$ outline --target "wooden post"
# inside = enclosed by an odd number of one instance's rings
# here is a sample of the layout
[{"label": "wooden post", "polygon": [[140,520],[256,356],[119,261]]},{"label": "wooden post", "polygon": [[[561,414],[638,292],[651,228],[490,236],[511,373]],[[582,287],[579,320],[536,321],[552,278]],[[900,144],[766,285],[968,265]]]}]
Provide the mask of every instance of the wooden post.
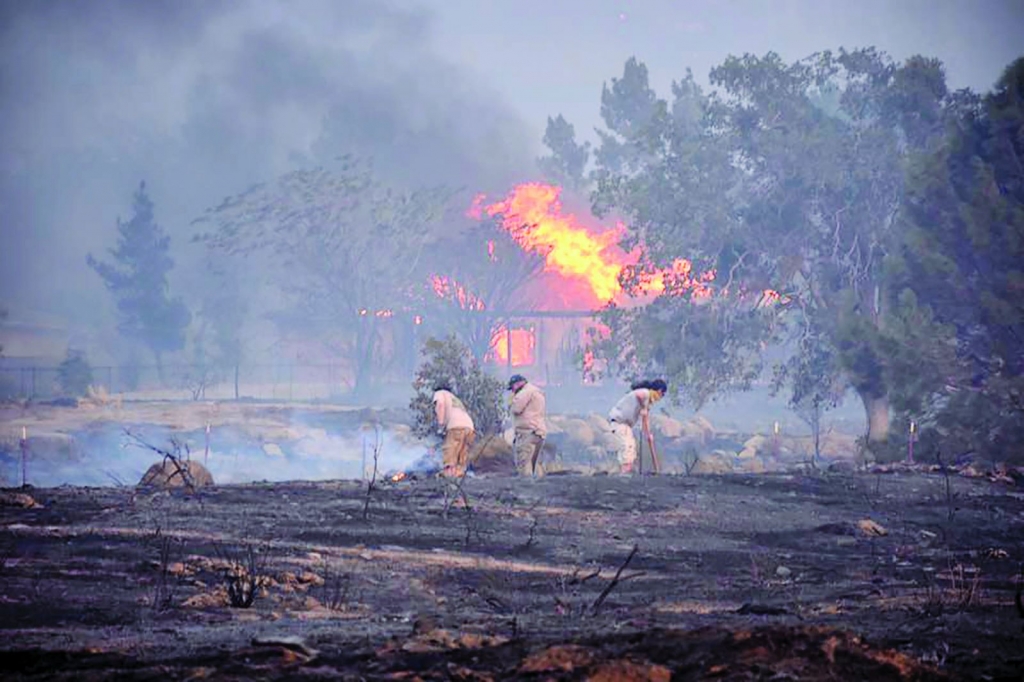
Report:
[{"label": "wooden post", "polygon": [[211,426],[210,422],[207,422],[205,430],[205,438],[204,461],[204,466],[207,466],[210,446],[210,434]]},{"label": "wooden post", "polygon": [[506,346],[507,362],[506,360],[508,374],[511,374],[513,365],[512,360],[512,335],[511,324],[510,321],[506,324]]},{"label": "wooden post", "polygon": [[27,483],[27,458],[28,450],[27,429],[24,425],[22,428],[22,437],[20,442],[22,478],[22,488],[26,487]]},{"label": "wooden post", "polygon": [[916,435],[916,424],[914,421],[910,421],[909,428],[908,451],[908,455],[907,459],[908,463],[913,464],[914,462],[914,443]]}]

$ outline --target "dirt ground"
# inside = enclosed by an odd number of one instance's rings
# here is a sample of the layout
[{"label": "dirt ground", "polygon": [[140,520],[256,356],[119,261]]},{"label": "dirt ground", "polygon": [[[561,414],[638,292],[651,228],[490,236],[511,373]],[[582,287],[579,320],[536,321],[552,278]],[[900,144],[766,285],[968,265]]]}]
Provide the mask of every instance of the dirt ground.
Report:
[{"label": "dirt ground", "polygon": [[0,665],[6,679],[263,679],[347,677],[369,679],[1020,679],[1024,672],[1024,620],[1013,603],[1024,542],[1024,494],[1003,484],[926,474],[777,475],[683,477],[549,476],[539,480],[484,476],[466,479],[460,489],[439,479],[381,481],[370,494],[360,481],[249,484],[187,491],[147,491],[124,487],[5,490],[0,508]]}]

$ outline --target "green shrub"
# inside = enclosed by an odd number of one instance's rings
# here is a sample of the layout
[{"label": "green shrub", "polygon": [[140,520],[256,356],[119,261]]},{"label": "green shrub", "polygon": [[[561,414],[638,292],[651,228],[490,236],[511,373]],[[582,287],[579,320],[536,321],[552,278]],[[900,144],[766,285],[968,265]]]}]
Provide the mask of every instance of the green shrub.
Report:
[{"label": "green shrub", "polygon": [[433,338],[427,340],[422,351],[423,361],[412,384],[416,393],[410,405],[416,417],[414,432],[421,437],[435,432],[436,428],[432,398],[434,386],[439,383],[447,383],[451,386],[453,393],[461,399],[469,411],[479,434],[490,434],[500,431],[503,411],[502,404],[504,382],[487,374],[472,355],[469,349],[453,335],[441,340]]}]

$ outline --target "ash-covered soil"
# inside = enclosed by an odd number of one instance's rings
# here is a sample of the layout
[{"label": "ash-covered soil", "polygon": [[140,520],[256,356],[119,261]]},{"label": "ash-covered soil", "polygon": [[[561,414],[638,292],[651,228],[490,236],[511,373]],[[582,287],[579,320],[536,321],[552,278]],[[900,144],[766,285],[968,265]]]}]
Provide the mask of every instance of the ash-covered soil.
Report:
[{"label": "ash-covered soil", "polygon": [[[881,475],[663,477],[551,476],[538,480],[500,477],[467,478],[461,488],[437,479],[381,482],[367,495],[365,482],[251,484],[203,489],[200,493],[109,488],[7,489],[0,507],[0,665],[5,679],[277,679],[293,678],[434,679],[1019,679],[1024,673],[1024,621],[1014,601],[1024,542],[1024,495],[1014,488],[978,479],[906,473]],[[232,607],[230,593],[243,603],[251,586],[255,597],[250,607]]]}]

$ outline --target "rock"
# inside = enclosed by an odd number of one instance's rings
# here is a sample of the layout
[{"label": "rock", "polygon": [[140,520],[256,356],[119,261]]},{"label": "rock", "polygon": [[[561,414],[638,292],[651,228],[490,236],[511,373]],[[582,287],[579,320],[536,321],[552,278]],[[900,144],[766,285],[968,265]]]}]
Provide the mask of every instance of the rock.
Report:
[{"label": "rock", "polygon": [[311,584],[315,586],[322,586],[324,583],[324,579],[320,576],[310,571],[306,571],[299,575],[297,579],[299,583],[307,584]]},{"label": "rock", "polygon": [[571,672],[577,669],[589,666],[593,660],[593,653],[588,649],[578,645],[570,644],[566,645],[554,645],[528,656],[521,665],[519,672],[524,673],[539,673],[560,671],[565,672]]},{"label": "rock", "polygon": [[303,639],[297,636],[283,636],[261,637],[257,636],[251,640],[252,646],[279,647],[287,649],[299,654],[306,659],[310,660],[318,655],[318,651],[312,647]]},{"label": "rock", "polygon": [[743,451],[749,450],[753,451],[755,454],[763,448],[768,441],[766,437],[762,435],[755,435],[743,443]]},{"label": "rock", "polygon": [[873,536],[884,536],[888,534],[888,531],[883,527],[870,519],[863,519],[857,522],[858,527],[864,535]]},{"label": "rock", "polygon": [[656,414],[651,417],[651,426],[656,435],[666,438],[678,438],[684,436],[686,432],[684,424],[677,420],[662,414]]},{"label": "rock", "polygon": [[716,452],[700,455],[691,472],[693,475],[719,475],[732,473],[733,469],[732,464],[732,457],[728,453]]},{"label": "rock", "polygon": [[736,454],[739,459],[747,460],[751,459],[756,458],[757,454],[757,449],[745,447]]},{"label": "rock", "polygon": [[564,427],[566,422],[569,418],[563,415],[549,415],[547,418],[548,436],[561,433],[564,431]]},{"label": "rock", "polygon": [[742,458],[737,469],[740,473],[755,474],[765,473],[767,470],[764,460],[756,456],[748,458]]},{"label": "rock", "polygon": [[612,430],[610,426],[603,431],[595,432],[595,438],[594,445],[599,447],[606,452],[613,453],[618,451],[619,444],[619,440]]},{"label": "rock", "polygon": [[626,659],[620,659],[603,662],[597,665],[595,670],[586,677],[592,682],[618,682],[628,680],[643,680],[651,682],[669,682],[672,678],[672,671],[667,667],[646,662],[642,662]]},{"label": "rock", "polygon": [[594,432],[590,425],[582,419],[570,419],[565,422],[564,430],[569,439],[577,446],[582,447],[586,447],[594,444],[595,440]]},{"label": "rock", "polygon": [[468,455],[468,460],[473,470],[478,473],[495,473],[510,474],[515,472],[515,462],[513,449],[510,441],[498,435],[484,436],[478,434],[474,443]]},{"label": "rock", "polygon": [[704,417],[698,415],[690,420],[688,423],[699,429],[706,439],[714,436],[716,431],[710,422]]},{"label": "rock", "polygon": [[851,473],[856,470],[856,466],[853,461],[845,460],[841,460],[830,463],[827,470],[831,473]]},{"label": "rock", "polygon": [[151,466],[139,482],[139,486],[150,486],[162,488],[171,488],[186,487],[186,477],[182,474],[186,472],[188,477],[195,488],[214,485],[214,481],[209,471],[198,461],[192,460],[181,462],[184,472],[179,470],[168,458]]},{"label": "rock", "polygon": [[602,433],[611,432],[611,423],[603,416],[595,413],[591,413],[585,418],[597,439]]},{"label": "rock", "polygon": [[0,507],[35,508],[41,506],[29,495],[22,493],[4,491],[0,493]]},{"label": "rock", "polygon": [[979,478],[987,476],[986,470],[980,467],[975,463],[967,465],[960,469],[958,473],[961,477],[974,478]]},{"label": "rock", "polygon": [[790,577],[792,573],[791,569],[783,565],[777,567],[775,572],[776,576],[784,579]]}]

